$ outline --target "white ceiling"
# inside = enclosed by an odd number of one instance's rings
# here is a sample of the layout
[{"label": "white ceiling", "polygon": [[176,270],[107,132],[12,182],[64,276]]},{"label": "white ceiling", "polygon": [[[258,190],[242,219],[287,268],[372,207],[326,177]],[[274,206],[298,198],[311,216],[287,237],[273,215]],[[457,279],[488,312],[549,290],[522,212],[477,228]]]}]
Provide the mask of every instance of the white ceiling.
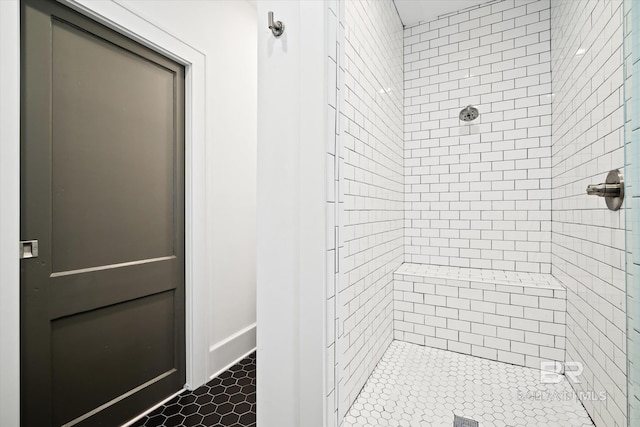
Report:
[{"label": "white ceiling", "polygon": [[439,16],[488,2],[488,0],[394,0],[401,19],[403,24],[408,27],[418,23],[433,20]]}]

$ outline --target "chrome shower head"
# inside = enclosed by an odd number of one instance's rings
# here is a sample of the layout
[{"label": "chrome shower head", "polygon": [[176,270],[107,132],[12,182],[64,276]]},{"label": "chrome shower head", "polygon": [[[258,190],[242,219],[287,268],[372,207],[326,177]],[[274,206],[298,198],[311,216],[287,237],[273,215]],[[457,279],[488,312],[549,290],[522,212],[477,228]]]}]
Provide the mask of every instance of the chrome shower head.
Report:
[{"label": "chrome shower head", "polygon": [[460,120],[467,122],[471,121],[475,119],[479,116],[479,114],[478,110],[474,107],[470,105],[461,110],[459,117]]}]

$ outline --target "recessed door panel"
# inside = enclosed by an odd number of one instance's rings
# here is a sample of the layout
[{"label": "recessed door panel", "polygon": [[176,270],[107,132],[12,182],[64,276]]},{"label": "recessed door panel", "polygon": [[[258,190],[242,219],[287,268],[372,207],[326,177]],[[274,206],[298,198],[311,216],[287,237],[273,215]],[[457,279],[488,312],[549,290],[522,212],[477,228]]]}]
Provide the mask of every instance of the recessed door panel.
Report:
[{"label": "recessed door panel", "polygon": [[52,217],[53,271],[58,272],[173,255],[174,215],[173,197],[174,163],[174,72],[96,36],[54,19],[52,23],[52,116]]},{"label": "recessed door panel", "polygon": [[[140,385],[172,372],[175,365],[173,350],[175,346],[173,332],[175,328],[174,320],[173,291],[170,291],[54,320],[52,325],[53,389],[54,425],[61,425],[77,418],[133,390]],[[101,381],[95,381],[95,377],[100,377]]]}]

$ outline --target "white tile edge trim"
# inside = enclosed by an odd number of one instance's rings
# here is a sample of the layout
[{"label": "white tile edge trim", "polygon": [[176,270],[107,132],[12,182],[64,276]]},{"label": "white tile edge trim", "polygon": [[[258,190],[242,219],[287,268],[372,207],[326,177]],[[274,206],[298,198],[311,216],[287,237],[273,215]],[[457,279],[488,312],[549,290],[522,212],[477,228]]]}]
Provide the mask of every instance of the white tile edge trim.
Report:
[{"label": "white tile edge trim", "polygon": [[[408,263],[403,263],[397,270],[393,272],[394,278],[403,278],[406,280],[412,278],[433,278],[451,281],[481,283],[490,283],[498,285],[502,285],[528,287],[559,290],[566,290],[564,284],[554,276],[548,273],[534,273],[518,272],[490,269],[473,269],[476,271],[484,271],[502,273],[508,273],[517,277],[534,275],[540,278],[549,279],[546,281],[539,281],[534,278],[526,278],[524,282],[519,279],[509,280],[504,280],[487,277],[458,274],[450,274],[438,272],[432,272],[427,269],[430,264]],[[412,265],[425,266],[424,271],[407,271],[408,267]],[[453,267],[446,266],[452,272],[456,271],[464,273],[467,268]],[[434,267],[443,267],[434,265]]]}]

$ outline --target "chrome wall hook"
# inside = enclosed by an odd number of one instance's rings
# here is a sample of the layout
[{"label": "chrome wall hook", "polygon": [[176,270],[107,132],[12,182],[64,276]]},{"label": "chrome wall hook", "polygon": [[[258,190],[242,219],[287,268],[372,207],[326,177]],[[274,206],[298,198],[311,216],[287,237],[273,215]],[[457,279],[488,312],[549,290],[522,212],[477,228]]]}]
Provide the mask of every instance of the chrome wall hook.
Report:
[{"label": "chrome wall hook", "polygon": [[587,195],[594,195],[604,197],[608,208],[614,211],[619,210],[624,199],[624,181],[622,173],[617,169],[609,172],[606,179],[605,183],[594,185],[589,185],[587,188]]},{"label": "chrome wall hook", "polygon": [[284,24],[280,21],[275,21],[274,23],[273,12],[271,11],[269,12],[268,13],[268,25],[269,29],[271,29],[273,34],[276,38],[280,37],[283,33],[285,28]]}]

